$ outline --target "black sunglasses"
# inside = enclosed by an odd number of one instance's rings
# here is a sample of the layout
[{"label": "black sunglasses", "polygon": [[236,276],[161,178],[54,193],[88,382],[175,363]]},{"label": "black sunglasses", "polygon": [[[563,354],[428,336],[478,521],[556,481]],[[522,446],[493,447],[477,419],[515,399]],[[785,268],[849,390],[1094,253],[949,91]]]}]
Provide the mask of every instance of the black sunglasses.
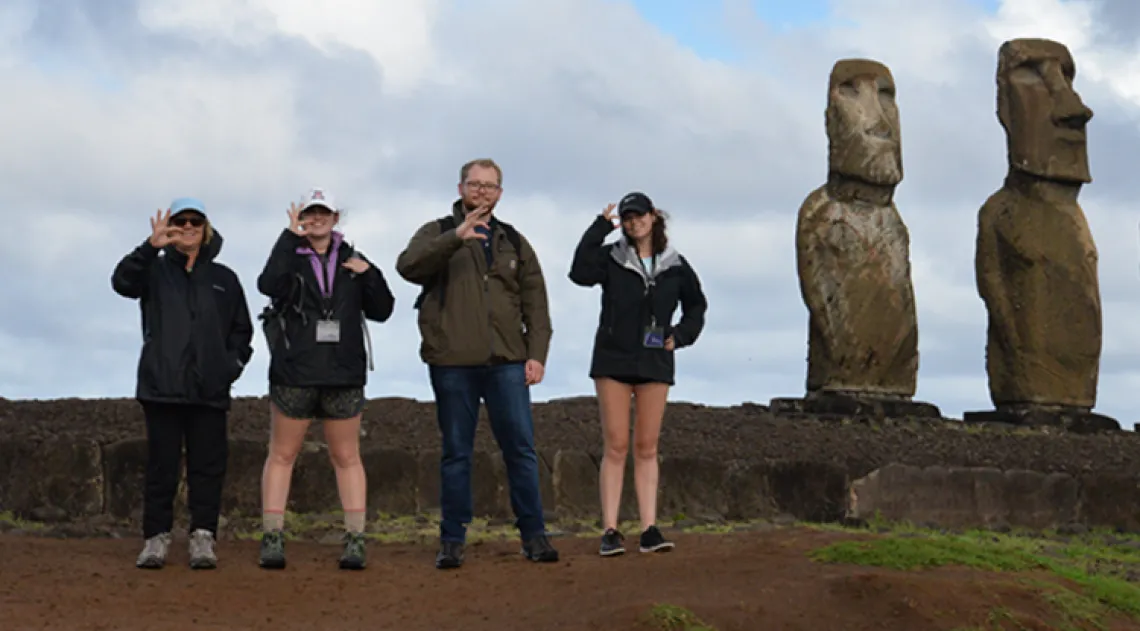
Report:
[{"label": "black sunglasses", "polygon": [[183,227],[187,225],[195,227],[202,227],[205,223],[205,218],[198,216],[191,216],[189,217],[183,216],[171,218],[171,224],[177,227]]}]

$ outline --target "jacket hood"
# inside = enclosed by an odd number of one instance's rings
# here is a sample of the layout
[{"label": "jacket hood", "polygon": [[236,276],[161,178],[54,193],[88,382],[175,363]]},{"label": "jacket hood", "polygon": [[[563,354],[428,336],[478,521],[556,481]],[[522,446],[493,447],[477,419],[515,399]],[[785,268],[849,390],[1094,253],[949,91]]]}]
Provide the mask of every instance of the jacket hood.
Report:
[{"label": "jacket hood", "polygon": [[665,250],[657,256],[656,264],[652,270],[647,271],[643,267],[635,247],[630,244],[627,238],[623,236],[613,244],[611,255],[614,260],[625,268],[630,269],[641,275],[647,284],[657,276],[670,268],[681,264],[680,254],[671,245],[667,245]]}]

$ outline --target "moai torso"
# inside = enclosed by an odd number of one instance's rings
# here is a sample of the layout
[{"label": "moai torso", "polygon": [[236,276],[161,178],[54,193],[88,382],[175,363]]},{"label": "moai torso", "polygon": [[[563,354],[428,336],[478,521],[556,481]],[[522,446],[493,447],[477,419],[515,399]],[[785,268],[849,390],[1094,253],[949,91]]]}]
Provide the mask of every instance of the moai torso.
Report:
[{"label": "moai torso", "polygon": [[883,205],[859,201],[838,201],[831,198],[825,185],[811,194],[801,208],[797,229],[797,257],[802,294],[809,311],[809,350],[807,387],[809,391],[824,389],[910,397],[915,393],[918,362],[917,318],[910,274],[908,232],[893,202]]}]

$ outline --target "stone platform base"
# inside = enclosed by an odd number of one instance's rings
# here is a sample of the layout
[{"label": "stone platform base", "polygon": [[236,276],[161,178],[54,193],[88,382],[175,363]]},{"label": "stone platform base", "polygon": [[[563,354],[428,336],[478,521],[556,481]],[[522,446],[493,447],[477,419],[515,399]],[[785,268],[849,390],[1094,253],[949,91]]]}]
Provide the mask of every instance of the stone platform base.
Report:
[{"label": "stone platform base", "polygon": [[1122,430],[1118,421],[1110,417],[1089,411],[1074,409],[1027,408],[1000,408],[995,410],[966,412],[963,416],[963,422],[970,424],[979,424],[1002,425],[1017,427],[1055,427],[1075,433],[1084,434]]},{"label": "stone platform base", "polygon": [[918,401],[869,395],[861,395],[827,392],[829,393],[812,393],[802,398],[776,398],[771,400],[769,408],[774,414],[806,414],[827,416],[887,418],[929,418],[933,420],[942,418],[940,410],[935,404]]}]

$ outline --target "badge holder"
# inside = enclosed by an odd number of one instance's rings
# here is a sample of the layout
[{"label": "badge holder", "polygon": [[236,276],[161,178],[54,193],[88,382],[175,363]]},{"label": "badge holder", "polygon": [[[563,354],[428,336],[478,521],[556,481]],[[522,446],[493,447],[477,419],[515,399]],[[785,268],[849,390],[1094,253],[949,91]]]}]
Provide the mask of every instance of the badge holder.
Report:
[{"label": "badge holder", "polygon": [[654,349],[664,348],[665,343],[664,328],[658,326],[654,318],[650,325],[644,329],[643,340],[643,346],[647,348],[656,348]]},{"label": "badge holder", "polygon": [[319,343],[339,343],[340,339],[340,330],[339,321],[331,319],[331,314],[326,314],[325,318],[317,321],[316,326],[316,341]]}]

